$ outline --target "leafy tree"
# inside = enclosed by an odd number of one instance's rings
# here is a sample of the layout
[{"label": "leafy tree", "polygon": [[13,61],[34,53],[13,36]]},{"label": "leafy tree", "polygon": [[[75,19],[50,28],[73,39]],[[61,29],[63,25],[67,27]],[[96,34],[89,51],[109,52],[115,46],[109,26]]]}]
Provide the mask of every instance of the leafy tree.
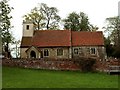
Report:
[{"label": "leafy tree", "polygon": [[15,53],[15,57],[18,58],[20,57],[20,42],[22,41],[18,40],[14,40],[14,42],[12,42],[12,46],[14,47],[11,48],[11,52],[12,50],[14,55]]},{"label": "leafy tree", "polygon": [[120,29],[119,25],[119,21],[120,21],[119,17],[109,17],[111,18],[106,18],[107,24],[108,22],[106,30],[107,31],[109,32],[110,39],[114,44],[115,45],[119,45],[120,43],[119,44],[120,40],[120,31],[119,27]]},{"label": "leafy tree", "polygon": [[57,13],[58,13],[58,12],[57,8],[53,7],[48,7],[46,4],[42,3],[41,4],[40,11],[43,15],[45,17],[45,21],[46,25],[45,24],[46,29],[54,29],[59,28],[59,25],[58,24],[61,18],[60,17]]},{"label": "leafy tree", "polygon": [[107,56],[110,56],[108,57],[113,56],[114,48],[113,44],[111,44],[111,39],[110,41],[109,37],[105,37],[104,40],[105,45],[106,49]]},{"label": "leafy tree", "polygon": [[85,31],[83,30],[90,31],[90,30],[89,24],[88,17],[85,13],[81,12],[80,15],[80,21],[81,19],[80,24],[80,31]]},{"label": "leafy tree", "polygon": [[116,57],[120,57],[120,47],[119,49],[120,45],[120,29],[119,22],[120,20],[118,16],[116,17],[112,17],[106,18],[106,23],[107,23],[106,27],[103,28],[105,28],[105,32],[108,32],[108,37],[110,38],[108,38],[114,46],[114,50],[112,55]]},{"label": "leafy tree", "polygon": [[39,11],[37,7],[33,8],[35,9],[32,9],[30,13],[23,16],[25,21],[29,21],[33,22],[34,26],[35,31],[36,30],[39,30],[43,28],[45,24],[44,22],[45,18],[44,17]]},{"label": "leafy tree", "polygon": [[46,4],[42,3],[41,3],[39,7],[35,7],[34,10],[33,8],[29,14],[24,15],[24,20],[27,20],[32,21],[35,27],[35,30],[46,29],[59,29],[59,22],[61,18],[60,17],[57,13],[58,12],[57,8],[53,7],[48,7]]},{"label": "leafy tree", "polygon": [[80,25],[79,27],[80,23],[79,17],[80,19],[80,17],[77,13],[73,12],[71,13],[70,13],[68,17],[62,21],[65,23],[64,26],[65,29],[68,29],[76,31],[80,29]]},{"label": "leafy tree", "polygon": [[95,28],[91,23],[90,25],[88,17],[85,13],[81,12],[80,13],[80,14],[75,13],[77,12],[73,12],[69,14],[67,18],[63,20],[64,24],[64,28],[67,29],[69,29],[75,31],[92,31],[97,29],[96,25]]},{"label": "leafy tree", "polygon": [[7,0],[4,0],[0,1],[0,30],[1,30],[0,34],[2,38],[2,43],[3,51],[6,52],[7,56],[5,57],[9,57],[10,55],[9,49],[9,45],[11,42],[13,38],[12,37],[10,30],[12,26],[11,27],[11,22],[10,21],[12,17],[10,14],[10,13],[13,8],[14,7],[10,7]]}]

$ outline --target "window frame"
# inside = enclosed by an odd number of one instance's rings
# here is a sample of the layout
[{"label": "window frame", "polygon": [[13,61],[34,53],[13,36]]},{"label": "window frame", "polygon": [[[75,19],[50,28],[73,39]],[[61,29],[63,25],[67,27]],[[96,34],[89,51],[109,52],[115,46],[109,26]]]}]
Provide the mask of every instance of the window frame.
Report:
[{"label": "window frame", "polygon": [[[75,55],[79,55],[79,48],[75,48],[74,48],[74,53]],[[77,50],[77,52],[76,54],[75,49]]]},{"label": "window frame", "polygon": [[[43,52],[44,57],[49,57],[49,50],[48,49],[44,49],[44,54]],[[47,53],[47,54],[46,55],[46,53]]]},{"label": "window frame", "polygon": [[[91,55],[95,55],[96,54],[96,48],[95,47],[92,47],[90,48],[90,53]],[[93,52],[95,52],[93,53]],[[94,50],[94,51],[93,50]]]},{"label": "window frame", "polygon": [[[57,51],[57,56],[63,56],[64,54],[64,50],[62,48],[58,48]],[[62,53],[59,51],[62,50]]]}]

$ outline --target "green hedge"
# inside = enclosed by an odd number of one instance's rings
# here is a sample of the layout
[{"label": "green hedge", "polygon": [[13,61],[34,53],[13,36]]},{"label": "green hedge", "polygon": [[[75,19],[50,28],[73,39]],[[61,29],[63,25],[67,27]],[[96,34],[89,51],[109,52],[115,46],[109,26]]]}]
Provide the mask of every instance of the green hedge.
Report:
[{"label": "green hedge", "polygon": [[82,58],[78,57],[80,58],[75,58],[74,60],[77,65],[78,63],[80,67],[83,72],[89,72],[94,71],[93,68],[94,63],[95,65],[96,59],[90,58],[80,57]]}]

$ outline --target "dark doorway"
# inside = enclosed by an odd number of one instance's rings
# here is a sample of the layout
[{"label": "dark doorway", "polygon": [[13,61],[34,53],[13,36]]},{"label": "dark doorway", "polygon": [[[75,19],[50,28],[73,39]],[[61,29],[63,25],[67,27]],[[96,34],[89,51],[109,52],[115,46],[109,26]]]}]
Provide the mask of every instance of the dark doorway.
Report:
[{"label": "dark doorway", "polygon": [[43,58],[43,53],[44,52],[40,51],[41,55],[41,58]]},{"label": "dark doorway", "polygon": [[36,53],[33,51],[32,50],[30,54],[31,58],[36,58]]}]

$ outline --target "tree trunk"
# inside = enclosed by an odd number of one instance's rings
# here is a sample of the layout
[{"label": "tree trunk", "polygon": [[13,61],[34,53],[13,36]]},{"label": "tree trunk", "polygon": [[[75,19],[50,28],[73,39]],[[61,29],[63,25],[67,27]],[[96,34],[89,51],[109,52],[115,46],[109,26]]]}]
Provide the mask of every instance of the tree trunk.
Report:
[{"label": "tree trunk", "polygon": [[46,28],[49,29],[49,26],[50,18],[48,18],[47,24]]},{"label": "tree trunk", "polygon": [[5,55],[6,53],[5,57],[7,58],[10,58],[11,57],[9,49],[9,44],[8,41],[5,47]]},{"label": "tree trunk", "polygon": [[38,30],[40,30],[39,22],[37,23],[38,25]]}]

